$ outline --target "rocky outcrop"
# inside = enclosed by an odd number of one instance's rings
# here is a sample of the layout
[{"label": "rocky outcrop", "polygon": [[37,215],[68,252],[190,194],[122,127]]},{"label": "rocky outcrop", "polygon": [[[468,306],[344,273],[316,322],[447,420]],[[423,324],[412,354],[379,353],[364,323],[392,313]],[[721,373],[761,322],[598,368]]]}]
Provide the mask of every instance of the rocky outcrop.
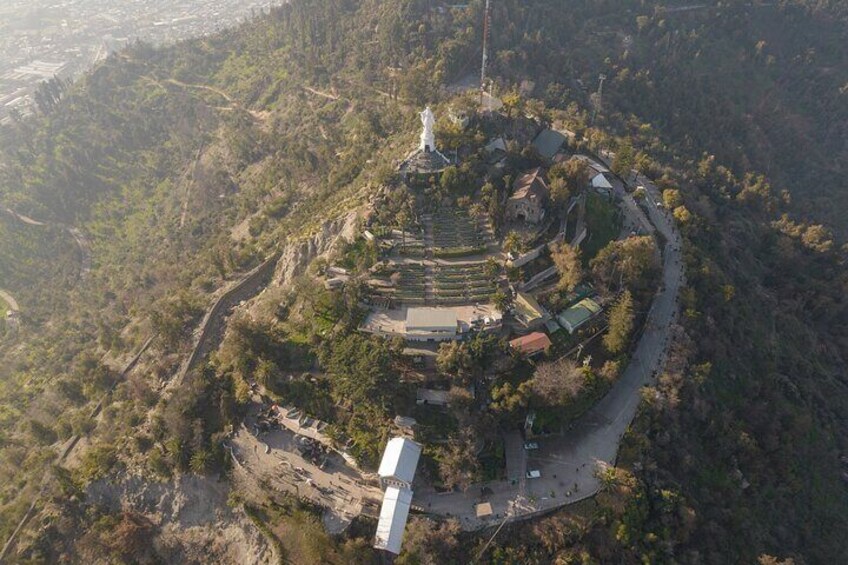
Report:
[{"label": "rocky outcrop", "polygon": [[243,512],[228,506],[229,486],[225,483],[204,477],[189,475],[166,482],[153,482],[136,474],[94,481],[86,489],[86,503],[112,514],[128,511],[141,513],[155,526],[150,544],[152,552],[164,563],[233,563],[262,565],[280,562],[281,558]]},{"label": "rocky outcrop", "polygon": [[306,238],[288,243],[282,250],[273,279],[274,284],[281,286],[287,285],[297,276],[303,273],[308,266],[313,260],[330,252],[340,241],[350,241],[354,238],[360,217],[360,211],[354,211],[344,216],[324,222],[318,232]]}]

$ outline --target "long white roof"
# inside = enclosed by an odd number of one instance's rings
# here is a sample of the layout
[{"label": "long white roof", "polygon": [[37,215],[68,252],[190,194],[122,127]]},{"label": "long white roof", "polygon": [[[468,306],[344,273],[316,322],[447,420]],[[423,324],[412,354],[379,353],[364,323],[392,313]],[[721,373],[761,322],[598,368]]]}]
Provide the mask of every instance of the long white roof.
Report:
[{"label": "long white roof", "polygon": [[457,316],[455,310],[451,308],[423,307],[412,307],[407,309],[406,318],[406,326],[407,330],[414,329],[429,331],[447,331],[456,330],[457,324]]},{"label": "long white roof", "polygon": [[380,477],[392,477],[404,482],[411,484],[413,480],[422,448],[420,445],[408,439],[400,437],[390,439],[387,444],[379,467],[378,473]]},{"label": "long white roof", "polygon": [[410,489],[391,486],[386,489],[384,496],[377,527],[374,547],[396,554],[400,554],[404,532],[412,499],[412,493]]}]

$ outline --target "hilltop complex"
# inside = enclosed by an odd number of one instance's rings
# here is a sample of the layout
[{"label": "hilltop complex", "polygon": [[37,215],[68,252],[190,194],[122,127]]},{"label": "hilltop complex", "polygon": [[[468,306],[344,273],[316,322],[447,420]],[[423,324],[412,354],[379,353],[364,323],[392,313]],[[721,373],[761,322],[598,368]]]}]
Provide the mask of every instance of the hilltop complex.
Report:
[{"label": "hilltop complex", "polygon": [[0,563],[270,563],[727,564],[843,563],[848,552],[848,356],[848,255],[844,172],[848,149],[848,11],[837,1],[744,2],[500,0],[446,3],[415,0],[10,0],[0,17],[0,119]]},{"label": "hilltop complex", "polygon": [[[495,139],[477,146],[468,132],[449,158],[439,150],[433,111],[428,106],[421,114],[420,145],[399,164],[399,183],[386,186],[350,247],[324,269],[326,288],[340,295],[355,287],[367,309],[358,331],[390,340],[402,339],[408,366],[402,379],[416,383],[416,409],[401,409],[396,415],[398,437],[388,442],[379,473],[385,490],[374,547],[398,554],[410,506],[425,512],[462,517],[461,526],[478,529],[507,512],[519,512],[516,497],[524,502],[522,513],[532,513],[552,505],[539,503],[540,492],[559,493],[558,505],[578,497],[540,460],[577,437],[563,430],[615,382],[631,330],[625,330],[624,343],[598,348],[600,336],[622,321],[607,320],[605,305],[618,309],[630,292],[601,274],[621,261],[640,262],[637,285],[648,290],[659,255],[652,234],[655,228],[627,191],[627,185],[598,158],[568,151],[569,132],[561,133],[533,119],[523,120],[524,138],[511,138],[496,115],[479,112],[454,128],[489,133]],[[447,455],[439,464],[436,475],[427,469],[412,488],[412,472],[400,481],[391,472],[414,446],[416,464],[422,448],[403,436],[427,444],[441,439],[419,421],[434,418],[465,420],[476,430],[479,420],[496,414],[500,420],[497,432],[467,437],[466,469],[459,471],[462,478],[449,478]],[[602,365],[607,383],[588,393],[578,383],[572,398],[563,390],[569,379],[586,380]],[[535,383],[543,377],[529,375],[552,363],[548,384]],[[482,489],[500,494],[479,499],[471,483],[482,480]],[[602,248],[616,249],[614,258],[593,260]],[[578,402],[585,406],[564,419],[565,405]],[[434,488],[456,489],[456,496],[436,495]],[[585,267],[591,263],[597,274],[587,277]],[[518,159],[510,148],[527,147]],[[632,313],[627,312],[623,323],[632,328]],[[639,294],[639,304],[650,300],[650,294]],[[603,462],[608,447],[594,456]],[[634,257],[631,246],[645,249]],[[355,259],[362,255],[370,257],[365,264]],[[591,481],[593,468],[583,473]],[[548,438],[537,452],[540,438]]]}]

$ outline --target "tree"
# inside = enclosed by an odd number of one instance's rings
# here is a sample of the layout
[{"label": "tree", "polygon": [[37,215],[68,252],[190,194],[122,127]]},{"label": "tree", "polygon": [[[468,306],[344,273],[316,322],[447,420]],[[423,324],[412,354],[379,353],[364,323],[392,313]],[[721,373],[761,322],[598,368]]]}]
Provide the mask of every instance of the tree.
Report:
[{"label": "tree", "polygon": [[450,440],[447,447],[441,451],[439,458],[439,472],[446,487],[450,489],[458,488],[464,491],[473,483],[479,472],[479,463],[475,454],[475,435],[471,429],[465,429],[457,436]]},{"label": "tree", "polygon": [[520,108],[522,100],[520,94],[516,91],[512,91],[507,93],[502,96],[502,100],[503,106],[506,111],[508,117],[512,116],[513,112]]},{"label": "tree", "polygon": [[565,357],[556,361],[540,364],[536,369],[530,381],[530,386],[534,400],[545,406],[555,407],[564,405],[578,396],[586,388],[586,376],[585,369],[579,366],[573,361]]},{"label": "tree", "polygon": [[585,160],[573,158],[567,161],[554,164],[550,169],[548,173],[548,177],[552,182],[556,179],[562,179],[566,184],[566,188],[570,194],[576,194],[585,189],[589,182],[590,176],[588,165]]},{"label": "tree", "polygon": [[451,165],[451,166],[446,167],[442,173],[440,181],[440,185],[445,191],[449,193],[457,191],[461,188],[461,179],[459,169],[455,166]]},{"label": "tree", "polygon": [[615,173],[621,177],[626,179],[630,177],[635,161],[634,149],[628,140],[627,142],[620,144],[616,152],[611,169]]},{"label": "tree", "polygon": [[496,282],[500,277],[502,270],[502,266],[494,257],[489,257],[484,267],[486,275],[489,279]]},{"label": "tree", "polygon": [[560,213],[564,213],[566,210],[572,194],[567,182],[562,177],[552,178],[549,184],[549,191],[551,203],[554,210]]},{"label": "tree", "polygon": [[510,301],[509,296],[500,289],[498,289],[493,297],[493,302],[497,310],[502,313],[507,311],[509,307]]},{"label": "tree", "polygon": [[201,448],[193,453],[190,460],[189,466],[192,472],[199,475],[205,474],[211,461],[211,456],[208,450]]},{"label": "tree", "polygon": [[801,240],[804,246],[813,251],[820,253],[824,253],[830,251],[833,247],[833,237],[830,230],[818,224],[808,226],[801,237]]},{"label": "tree", "polygon": [[634,319],[633,301],[632,296],[629,290],[625,290],[622,295],[616,303],[611,309],[609,315],[609,329],[603,340],[605,346],[610,353],[615,354],[623,352],[627,346],[633,329]]},{"label": "tree", "polygon": [[604,247],[590,263],[592,274],[596,284],[607,291],[620,289],[622,285],[634,290],[648,288],[659,271],[659,263],[657,253],[656,244],[653,238],[649,236],[635,236],[622,240],[614,241]]},{"label": "tree", "polygon": [[579,248],[573,247],[567,243],[563,242],[553,245],[551,251],[551,258],[556,266],[560,276],[558,284],[558,289],[570,292],[579,284],[582,278],[582,266]]},{"label": "tree", "polygon": [[166,346],[173,347],[190,332],[192,324],[200,315],[203,311],[196,298],[191,296],[187,293],[183,292],[161,303],[150,315],[151,322],[155,331],[159,333]]},{"label": "tree", "polygon": [[510,382],[506,382],[501,385],[497,385],[492,388],[491,393],[492,402],[490,407],[494,412],[507,413],[514,413],[520,408],[526,407],[530,394],[530,389],[531,383],[529,380],[521,383],[517,386],[513,386]]},{"label": "tree", "polygon": [[459,536],[461,529],[457,520],[453,519],[438,522],[422,517],[412,517],[406,528],[403,550],[395,562],[399,565],[437,565],[459,561],[456,551],[459,547]]},{"label": "tree", "polygon": [[352,333],[341,338],[325,342],[318,351],[321,364],[329,374],[334,396],[352,404],[383,404],[392,396],[396,382],[391,373],[391,368],[393,355],[388,342],[377,338],[369,338],[356,333]]},{"label": "tree", "polygon": [[680,191],[676,189],[667,189],[663,190],[662,197],[664,205],[667,209],[672,210],[679,206],[683,205],[683,200]]},{"label": "tree", "polygon": [[520,237],[518,233],[514,231],[510,231],[505,238],[504,243],[504,250],[508,253],[513,253],[520,252],[522,246],[522,242]]},{"label": "tree", "polygon": [[454,341],[440,343],[436,361],[437,367],[440,372],[445,374],[462,376],[468,372],[472,365],[472,360],[466,344]]},{"label": "tree", "polygon": [[692,218],[692,214],[685,206],[681,205],[673,210],[673,216],[682,226],[690,222]]}]

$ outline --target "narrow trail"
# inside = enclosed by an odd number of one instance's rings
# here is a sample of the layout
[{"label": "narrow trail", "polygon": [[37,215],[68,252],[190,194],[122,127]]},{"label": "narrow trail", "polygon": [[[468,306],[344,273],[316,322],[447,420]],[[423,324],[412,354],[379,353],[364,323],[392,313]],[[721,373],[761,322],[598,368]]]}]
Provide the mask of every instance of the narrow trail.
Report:
[{"label": "narrow trail", "polygon": [[193,163],[183,176],[183,180],[186,184],[181,209],[179,227],[183,229],[188,213],[189,205],[192,187],[196,179],[196,174],[204,146],[200,146],[196,154]]},{"label": "narrow trail", "polygon": [[168,78],[164,82],[185,88],[202,89],[216,94],[224,98],[232,105],[239,105],[237,101],[232,98],[229,94],[215,87],[199,84],[186,83],[172,78]]},{"label": "narrow trail", "polygon": [[262,123],[266,121],[268,117],[268,113],[250,109],[245,107],[237,100],[222,90],[212,86],[200,84],[187,83],[171,78],[165,79],[162,81],[150,76],[144,76],[142,78],[155,84],[164,90],[166,90],[164,83],[186,89],[204,90],[215,94],[223,98],[230,106],[229,108],[213,106],[215,108],[221,110],[227,110],[240,109],[250,114],[253,118]]},{"label": "narrow trail", "polygon": [[42,222],[38,221],[31,218],[22,214],[20,214],[9,208],[4,209],[11,215],[15,218],[21,222],[29,225],[38,226],[46,226],[49,224]]},{"label": "narrow trail", "polygon": [[331,94],[324,91],[320,91],[313,88],[307,86],[303,86],[303,89],[313,94],[332,100],[337,101],[341,99],[338,95]]},{"label": "narrow trail", "polygon": [[0,297],[9,307],[12,312],[19,312],[20,310],[19,305],[11,294],[7,291],[3,289],[0,289]]},{"label": "narrow trail", "polygon": [[80,279],[84,279],[90,272],[92,261],[91,245],[86,235],[78,228],[59,223],[43,222],[19,213],[9,208],[4,210],[17,220],[26,225],[41,227],[47,227],[52,226],[65,231],[72,237],[81,254],[80,275]]}]

